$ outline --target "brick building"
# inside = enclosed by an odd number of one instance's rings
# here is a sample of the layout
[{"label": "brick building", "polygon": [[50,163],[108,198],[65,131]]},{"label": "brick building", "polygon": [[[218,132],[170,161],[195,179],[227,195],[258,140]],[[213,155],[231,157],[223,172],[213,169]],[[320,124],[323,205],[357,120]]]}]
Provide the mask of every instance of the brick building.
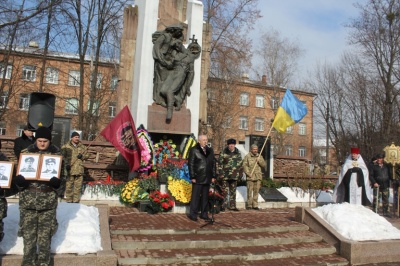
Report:
[{"label": "brick building", "polygon": [[287,88],[278,87],[268,84],[265,76],[259,81],[249,80],[246,76],[240,80],[226,80],[209,78],[207,86],[208,98],[208,123],[210,139],[215,150],[221,150],[226,144],[226,140],[230,138],[236,139],[239,144],[248,145],[249,141],[248,138],[253,139],[259,138],[264,139],[268,134],[271,138],[271,148],[274,155],[278,155],[294,157],[299,157],[306,160],[312,160],[313,130],[313,101],[316,94],[301,91],[291,90],[294,95],[300,100],[306,104],[308,111],[307,115],[298,123],[293,126],[288,128],[285,134],[279,134],[275,129],[271,129],[271,125],[277,109]]}]

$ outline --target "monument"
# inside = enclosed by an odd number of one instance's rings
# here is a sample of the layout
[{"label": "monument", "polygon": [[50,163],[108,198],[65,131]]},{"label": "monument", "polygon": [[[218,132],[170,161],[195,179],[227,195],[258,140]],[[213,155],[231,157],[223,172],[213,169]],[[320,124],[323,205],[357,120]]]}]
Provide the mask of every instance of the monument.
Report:
[{"label": "monument", "polygon": [[134,12],[137,20],[132,83],[130,109],[136,125],[143,125],[152,136],[152,139],[156,141],[164,135],[180,136],[176,144],[181,145],[186,137],[193,133],[197,136],[199,129],[201,60],[195,60],[200,57],[203,32],[203,5],[201,1],[187,0],[186,16],[181,16],[179,20],[174,23],[163,25],[159,23],[161,10],[159,10],[160,2],[166,5],[166,1],[152,0],[154,1],[137,0]]}]

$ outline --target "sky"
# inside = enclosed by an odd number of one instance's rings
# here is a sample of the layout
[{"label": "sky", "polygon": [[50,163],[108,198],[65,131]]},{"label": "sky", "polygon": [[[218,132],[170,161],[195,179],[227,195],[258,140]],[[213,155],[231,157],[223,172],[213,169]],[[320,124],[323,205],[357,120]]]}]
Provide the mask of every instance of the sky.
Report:
[{"label": "sky", "polygon": [[304,54],[299,60],[299,75],[298,79],[307,77],[315,67],[317,62],[324,63],[335,63],[339,62],[340,57],[343,52],[350,49],[346,39],[349,29],[343,26],[352,18],[356,18],[359,14],[359,10],[354,7],[354,3],[359,3],[363,5],[369,0],[307,0],[303,1],[295,0],[260,0],[259,5],[263,18],[260,19],[251,35],[255,40],[260,28],[267,30],[271,28],[281,33],[281,37],[297,42],[302,50],[304,50]]},{"label": "sky", "polygon": [[[391,224],[383,217],[375,213],[370,209],[360,205],[352,205],[347,203],[339,204],[332,204],[332,198],[333,190],[319,192],[311,197],[311,202],[323,202],[328,204],[313,209],[317,214],[334,228],[345,238],[356,241],[373,240],[400,239],[400,231]],[[57,214],[57,218],[59,225],[57,232],[53,237],[51,247],[53,253],[61,254],[64,253],[75,253],[82,255],[96,252],[102,250],[101,243],[99,219],[99,214],[96,207],[77,203],[74,204],[62,202],[58,204]],[[9,205],[7,217],[3,220],[5,228],[5,236],[2,242],[0,242],[0,254],[8,254],[23,255],[23,241],[21,237],[17,237],[18,226],[14,226],[19,223],[19,205],[14,203]],[[310,199],[310,195],[304,192],[299,188],[282,187],[278,189],[284,196],[288,198],[288,202],[308,202]],[[244,202],[247,197],[247,191],[246,187],[242,186],[237,188],[237,202]],[[100,193],[94,197],[100,200],[118,200],[117,196],[108,197]],[[85,192],[81,199],[94,199],[93,195]],[[259,202],[264,202],[263,198],[259,195]]]}]

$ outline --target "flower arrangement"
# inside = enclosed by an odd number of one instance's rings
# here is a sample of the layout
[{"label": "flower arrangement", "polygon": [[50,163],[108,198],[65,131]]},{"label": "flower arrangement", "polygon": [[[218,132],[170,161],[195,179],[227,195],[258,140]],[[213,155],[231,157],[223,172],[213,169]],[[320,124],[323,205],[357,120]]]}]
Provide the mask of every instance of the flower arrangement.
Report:
[{"label": "flower arrangement", "polygon": [[149,169],[153,166],[154,162],[154,152],[153,143],[148,132],[144,128],[142,124],[138,129],[137,131],[137,135],[143,149],[141,151],[141,162],[140,167],[137,172],[143,172]]},{"label": "flower arrangement", "polygon": [[176,201],[180,202],[185,204],[190,202],[192,191],[192,189],[187,162],[187,160],[179,159],[168,159],[164,161],[168,174],[168,189],[173,197],[174,197]]},{"label": "flower arrangement", "polygon": [[219,213],[222,205],[223,205],[224,201],[224,192],[220,186],[218,185],[211,185],[209,191],[209,196],[208,200],[209,208],[210,212],[215,213]]},{"label": "flower arrangement", "polygon": [[154,144],[154,159],[156,164],[162,164],[162,160],[164,159],[173,158],[178,158],[180,152],[176,150],[176,146],[171,139],[167,140],[160,140],[158,143]]},{"label": "flower arrangement", "polygon": [[174,202],[168,193],[161,193],[161,192],[157,190],[152,192],[151,192],[149,196],[150,201],[150,205],[148,205],[146,209],[148,213],[155,214],[153,213],[163,212],[167,212],[172,209],[173,205],[174,207]]},{"label": "flower arrangement", "polygon": [[126,183],[124,187],[122,188],[120,196],[120,201],[125,204],[132,204],[140,201],[149,199],[149,192],[159,189],[157,180],[154,174],[147,175],[143,174],[136,178],[135,178]]},{"label": "flower arrangement", "polygon": [[92,197],[95,195],[104,194],[104,195],[109,197],[117,195],[121,195],[120,194],[124,186],[125,182],[121,181],[113,181],[109,175],[106,180],[92,181],[83,183],[82,190],[82,195],[84,191],[87,191],[91,196]]}]

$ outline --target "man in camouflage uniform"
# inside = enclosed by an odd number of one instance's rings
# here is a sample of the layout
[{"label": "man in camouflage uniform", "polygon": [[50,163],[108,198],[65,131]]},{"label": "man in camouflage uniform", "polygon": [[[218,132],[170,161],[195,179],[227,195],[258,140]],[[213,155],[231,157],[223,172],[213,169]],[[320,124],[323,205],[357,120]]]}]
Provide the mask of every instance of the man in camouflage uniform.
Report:
[{"label": "man in camouflage uniform", "polygon": [[372,165],[369,170],[369,178],[371,185],[374,189],[373,209],[375,209],[376,199],[376,190],[379,186],[379,195],[378,196],[382,198],[383,214],[385,216],[390,216],[388,211],[389,205],[389,191],[390,183],[393,179],[392,174],[392,170],[387,163],[384,162],[384,154],[379,154],[376,156],[377,160],[376,164]]},{"label": "man in camouflage uniform", "polygon": [[239,151],[235,146],[237,141],[233,139],[227,139],[227,146],[220,154],[218,161],[218,178],[225,195],[224,203],[221,209],[223,212],[227,206],[229,210],[239,211],[236,206],[236,193],[237,183],[238,179],[242,176],[243,172],[242,163],[242,159],[241,155]]},{"label": "man in camouflage uniform", "polygon": [[89,157],[86,152],[86,148],[81,142],[79,133],[73,132],[71,135],[71,140],[63,146],[62,145],[61,151],[66,164],[67,175],[66,184],[66,190],[65,192],[66,202],[71,203],[79,203],[81,195],[82,186],[84,170],[83,161]]},{"label": "man in camouflage uniform", "polygon": [[[20,220],[19,227],[18,236],[23,237],[24,249],[24,253],[22,263],[23,266],[45,266],[50,265],[51,257],[51,238],[57,232],[58,224],[56,217],[56,211],[58,203],[58,197],[61,181],[58,177],[52,177],[49,181],[27,180],[21,175],[15,176],[15,183],[20,190],[19,197]],[[29,153],[48,154],[61,155],[60,149],[51,143],[51,130],[45,127],[39,127],[36,131],[36,142],[22,151],[22,153]]]},{"label": "man in camouflage uniform", "polygon": [[263,173],[263,169],[266,167],[266,163],[263,157],[259,156],[258,149],[258,145],[252,144],[250,152],[245,157],[243,161],[243,165],[244,171],[246,175],[247,191],[247,204],[246,209],[250,209],[259,210],[258,205],[258,194],[261,187],[261,182]]}]

